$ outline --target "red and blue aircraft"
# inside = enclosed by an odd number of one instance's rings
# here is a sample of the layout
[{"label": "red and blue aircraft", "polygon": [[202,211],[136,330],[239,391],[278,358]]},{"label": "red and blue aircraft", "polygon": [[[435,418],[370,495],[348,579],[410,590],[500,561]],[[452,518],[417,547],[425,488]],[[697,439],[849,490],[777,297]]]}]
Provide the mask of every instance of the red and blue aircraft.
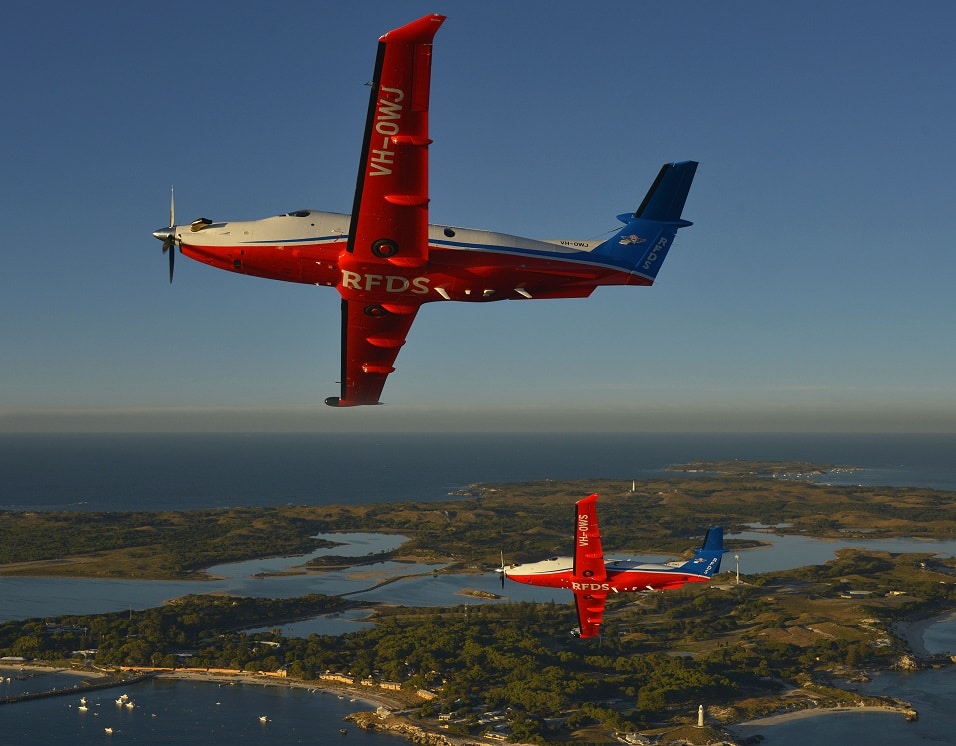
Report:
[{"label": "red and blue aircraft", "polygon": [[340,407],[379,403],[382,390],[419,309],[424,303],[449,301],[486,302],[511,299],[586,298],[600,285],[652,285],[679,229],[692,224],[680,217],[698,164],[692,161],[664,165],[637,211],[619,216],[624,225],[606,240],[535,240],[481,230],[429,224],[428,155],[429,138],[428,121],[432,41],[445,17],[434,13],[380,36],[352,214],[346,215],[305,209],[253,221],[214,221],[203,217],[185,225],[176,225],[172,199],[169,226],[153,232],[169,255],[169,274],[172,281],[175,250],[209,266],[246,275],[336,288],[341,297],[341,388],[338,396],[325,399],[328,405]]},{"label": "red and blue aircraft", "polygon": [[678,561],[661,564],[642,563],[634,560],[605,560],[597,518],[597,493],[576,502],[574,557],[557,557],[542,561],[500,568],[503,576],[520,583],[545,587],[566,588],[573,592],[579,620],[579,636],[584,638],[598,635],[608,593],[651,591],[678,588],[688,583],[707,582],[719,569],[724,552],[722,527],[713,527],[708,530],[702,547],[697,549],[693,558],[685,562]]}]

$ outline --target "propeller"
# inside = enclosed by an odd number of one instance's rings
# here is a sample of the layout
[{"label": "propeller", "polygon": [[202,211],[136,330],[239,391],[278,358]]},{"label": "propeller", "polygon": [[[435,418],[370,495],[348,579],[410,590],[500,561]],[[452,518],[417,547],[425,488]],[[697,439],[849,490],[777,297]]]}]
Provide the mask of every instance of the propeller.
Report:
[{"label": "propeller", "polygon": [[505,566],[503,558],[503,551],[501,551],[501,566],[500,570],[501,576],[501,587],[504,588],[505,582],[505,577],[506,573]]},{"label": "propeller", "polygon": [[151,234],[156,238],[163,241],[162,250],[164,254],[168,252],[169,258],[169,273],[170,283],[172,283],[174,268],[174,264],[176,237],[175,212],[174,199],[174,191],[171,187],[169,226],[155,231]]}]

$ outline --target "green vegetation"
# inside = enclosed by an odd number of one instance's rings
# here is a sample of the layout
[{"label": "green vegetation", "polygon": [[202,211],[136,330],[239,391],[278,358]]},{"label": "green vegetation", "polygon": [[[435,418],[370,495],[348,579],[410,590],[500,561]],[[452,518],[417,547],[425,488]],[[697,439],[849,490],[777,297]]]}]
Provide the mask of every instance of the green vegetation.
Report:
[{"label": "green vegetation", "polygon": [[[513,562],[569,552],[573,502],[592,492],[599,492],[602,535],[606,551],[672,554],[686,552],[711,524],[734,530],[754,522],[788,526],[779,530],[818,536],[846,536],[864,530],[867,536],[956,537],[956,503],[948,493],[926,489],[842,487],[750,475],[778,473],[774,465],[744,462],[741,474],[679,477],[641,481],[632,493],[630,482],[598,479],[556,483],[548,481],[506,485],[483,484],[469,487],[456,499],[443,502],[342,506],[292,506],[150,513],[32,513],[0,512],[0,574],[55,575],[149,578],[200,578],[204,567],[228,561],[308,552],[323,545],[312,537],[319,533],[358,530],[401,534],[411,539],[391,558],[455,563],[454,569],[497,566],[500,550]],[[785,464],[808,471],[813,465]],[[349,564],[355,560],[324,560]]]},{"label": "green vegetation", "polygon": [[[158,607],[141,611],[91,615],[67,616],[0,623],[0,650],[6,655],[45,660],[68,659],[73,652],[95,650],[95,662],[100,666],[145,666],[172,667],[193,656],[203,657],[199,651],[221,644],[216,641],[243,627],[264,626],[335,612],[356,605],[336,597],[314,594],[292,599],[260,599],[213,595],[190,595]],[[236,634],[230,639],[243,639],[247,643],[222,666],[251,670],[277,670],[278,660],[258,658],[252,636]]]},{"label": "green vegetation", "polygon": [[81,513],[73,512],[20,512],[0,511],[0,533],[5,539],[0,545],[0,571],[4,574],[154,578],[179,578],[202,577],[201,568],[220,563],[264,556],[302,553],[328,544],[309,537],[323,530],[325,523],[315,517],[284,510],[238,508],[226,510],[203,510],[180,512]]}]

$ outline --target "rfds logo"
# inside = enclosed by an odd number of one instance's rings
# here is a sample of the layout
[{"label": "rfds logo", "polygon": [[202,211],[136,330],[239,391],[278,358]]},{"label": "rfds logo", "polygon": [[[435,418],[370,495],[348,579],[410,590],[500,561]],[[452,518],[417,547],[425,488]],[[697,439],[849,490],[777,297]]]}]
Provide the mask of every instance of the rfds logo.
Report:
[{"label": "rfds logo", "polygon": [[407,278],[403,276],[368,273],[364,274],[348,270],[342,270],[342,288],[360,291],[382,290],[387,293],[398,294],[409,292],[416,295],[428,294],[429,289],[429,278],[425,276]]}]

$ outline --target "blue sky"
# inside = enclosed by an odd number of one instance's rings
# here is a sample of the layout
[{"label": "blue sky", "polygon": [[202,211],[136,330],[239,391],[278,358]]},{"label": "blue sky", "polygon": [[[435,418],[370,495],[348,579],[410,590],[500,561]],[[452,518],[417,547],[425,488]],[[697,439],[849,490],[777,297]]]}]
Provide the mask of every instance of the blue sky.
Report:
[{"label": "blue sky", "polygon": [[[76,4],[15,1],[7,5],[0,38],[3,240],[0,279],[0,431],[109,430],[301,430],[956,431],[954,184],[956,101],[952,79],[956,4],[940,2],[555,2],[97,2]],[[422,310],[384,391],[385,406],[333,411],[321,403],[339,390],[339,298],[335,291],[232,275],[180,258],[172,287],[154,230],[166,224],[170,185],[175,185],[178,218],[254,219],[299,208],[350,211],[377,36],[430,11],[450,16],[436,38],[431,105],[431,220],[543,238],[592,238],[617,225],[615,215],[635,208],[663,162],[692,159],[702,163],[684,213],[696,225],[681,231],[654,288],[600,288],[587,300],[431,305]]]}]

